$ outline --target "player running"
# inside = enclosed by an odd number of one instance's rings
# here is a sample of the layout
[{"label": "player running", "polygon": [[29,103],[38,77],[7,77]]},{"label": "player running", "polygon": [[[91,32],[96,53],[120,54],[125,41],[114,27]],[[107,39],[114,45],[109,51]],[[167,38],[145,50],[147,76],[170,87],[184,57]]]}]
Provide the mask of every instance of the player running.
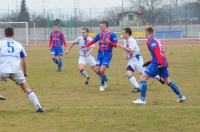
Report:
[{"label": "player running", "polygon": [[65,52],[67,48],[67,44],[65,40],[64,36],[62,32],[60,32],[60,27],[59,25],[55,25],[53,28],[53,30],[55,31],[51,32],[50,37],[49,48],[51,52],[51,57],[54,63],[57,64],[58,68],[57,71],[60,72],[62,71],[62,62],[63,64],[62,60],[63,52],[62,46],[64,45],[65,49]]},{"label": "player running", "polygon": [[180,91],[176,84],[169,79],[168,66],[167,58],[166,57],[161,41],[157,40],[154,36],[154,29],[151,27],[149,27],[145,29],[145,35],[147,39],[147,45],[150,52],[152,56],[151,64],[146,68],[142,76],[141,77],[141,95],[140,99],[132,102],[135,104],[146,104],[146,99],[147,81],[145,81],[151,77],[155,77],[157,75],[158,75],[163,78],[164,82],[171,88],[178,97],[177,102],[182,102],[186,100],[186,98]]},{"label": "player running", "polygon": [[[14,32],[12,28],[6,28],[5,31],[5,37],[4,39],[0,41],[0,83],[1,83],[7,79],[9,78],[18,84],[27,95],[29,99],[34,105],[36,109],[37,112],[43,112],[43,110],[37,97],[35,93],[31,90],[26,82],[26,80],[25,76],[27,76],[27,72],[26,57],[27,56],[25,51],[22,45],[19,43],[13,40],[12,37],[14,36]],[[23,72],[20,66],[20,64],[22,64]]]},{"label": "player running", "polygon": [[129,60],[128,61],[126,75],[127,75],[129,80],[134,87],[134,92],[139,92],[141,90],[140,86],[137,81],[135,77],[133,75],[134,72],[137,71],[141,74],[143,73],[143,59],[140,53],[140,50],[138,45],[136,41],[132,36],[132,32],[131,28],[127,27],[122,30],[122,37],[124,40],[124,46],[120,47],[125,50],[125,54],[124,52],[125,59]]},{"label": "player running", "polygon": [[95,47],[95,45],[89,46],[91,47],[86,47],[82,48],[82,46],[86,44],[88,42],[92,40],[89,35],[89,29],[87,28],[82,28],[82,36],[78,37],[77,39],[73,41],[72,45],[70,45],[70,46],[66,52],[66,53],[70,52],[70,51],[74,45],[78,45],[81,46],[79,54],[79,62],[78,60],[79,66],[80,74],[83,76],[85,80],[85,81],[86,86],[89,82],[89,80],[90,78],[85,69],[85,66],[88,65],[95,71],[96,62],[93,56],[93,51]]},{"label": "player running", "polygon": [[101,22],[99,26],[101,33],[97,34],[94,39],[86,44],[87,45],[82,46],[84,49],[84,47],[88,47],[94,44],[99,41],[99,48],[97,57],[96,62],[96,72],[100,77],[100,91],[104,91],[108,84],[109,79],[108,78],[105,73],[107,68],[108,68],[112,58],[112,55],[113,47],[117,47],[118,46],[117,41],[118,43],[118,39],[115,33],[109,30],[108,26],[108,22],[104,21],[102,22]]}]

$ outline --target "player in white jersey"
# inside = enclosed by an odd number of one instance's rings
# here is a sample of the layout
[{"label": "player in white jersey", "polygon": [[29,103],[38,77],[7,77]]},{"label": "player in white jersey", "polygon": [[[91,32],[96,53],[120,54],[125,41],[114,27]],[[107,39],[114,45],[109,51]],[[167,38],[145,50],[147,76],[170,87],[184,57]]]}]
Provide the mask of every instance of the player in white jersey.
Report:
[{"label": "player in white jersey", "polygon": [[72,46],[71,44],[67,51],[68,53],[72,48],[73,47],[75,46],[73,45],[78,45],[80,46],[79,59],[78,61],[79,65],[80,74],[84,77],[85,81],[86,86],[89,82],[89,80],[90,78],[85,69],[86,64],[87,65],[90,66],[95,72],[96,62],[93,56],[93,51],[95,47],[94,45],[93,45],[89,47],[81,47],[84,45],[88,42],[92,40],[89,36],[89,29],[87,28],[82,28],[82,36],[78,37],[77,39],[73,41]]},{"label": "player in white jersey", "polygon": [[129,80],[134,87],[134,92],[139,92],[140,90],[140,86],[136,79],[133,75],[134,72],[137,71],[141,74],[142,74],[144,70],[143,69],[143,59],[140,53],[140,51],[139,46],[138,46],[136,41],[132,36],[132,31],[129,27],[122,29],[122,36],[124,40],[124,46],[121,47],[125,50],[125,57],[128,61],[126,75],[127,75]]},{"label": "player in white jersey", "polygon": [[[12,38],[14,35],[14,30],[11,28],[6,28],[5,31],[5,38],[1,40],[0,41],[0,83],[5,81],[8,78],[14,81],[18,85],[22,88],[22,89],[27,95],[30,100],[34,105],[36,109],[37,112],[43,112],[43,110],[37,97],[35,93],[31,90],[26,82],[27,71],[26,58],[27,54],[26,54],[25,50],[21,44],[13,40]],[[23,71],[22,72],[21,65],[22,64]]]}]

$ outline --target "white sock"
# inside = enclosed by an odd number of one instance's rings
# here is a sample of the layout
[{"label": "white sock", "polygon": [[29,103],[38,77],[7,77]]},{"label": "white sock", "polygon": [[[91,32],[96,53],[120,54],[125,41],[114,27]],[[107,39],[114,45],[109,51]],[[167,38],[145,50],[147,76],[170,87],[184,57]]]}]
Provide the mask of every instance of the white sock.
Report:
[{"label": "white sock", "polygon": [[89,77],[86,71],[85,70],[81,70],[80,72],[83,77],[87,79]]},{"label": "white sock", "polygon": [[37,110],[40,108],[42,108],[38,99],[36,95],[33,91],[32,91],[27,94],[27,95],[30,101],[32,102],[36,109]]},{"label": "white sock", "polygon": [[133,76],[129,78],[129,80],[134,87],[136,88],[140,88],[140,86],[137,81],[135,77]]}]

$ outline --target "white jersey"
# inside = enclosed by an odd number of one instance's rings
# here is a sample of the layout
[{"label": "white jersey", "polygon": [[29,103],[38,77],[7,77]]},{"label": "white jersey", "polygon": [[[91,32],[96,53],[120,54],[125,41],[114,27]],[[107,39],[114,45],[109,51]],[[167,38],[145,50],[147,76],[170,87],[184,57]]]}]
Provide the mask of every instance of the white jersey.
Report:
[{"label": "white jersey", "polygon": [[[73,43],[74,43],[80,46],[80,47],[86,44],[88,42],[93,40],[89,37],[86,39],[83,38],[83,36],[78,37],[76,40],[75,39]],[[95,47],[95,45],[91,45],[90,47],[85,47],[80,49],[80,56],[82,56],[87,53],[90,49],[91,47]],[[92,54],[92,53],[91,52],[91,54]]]},{"label": "white jersey", "polygon": [[5,39],[0,40],[0,73],[17,73],[21,71],[21,58],[25,57],[26,56],[28,55],[26,54],[25,50],[21,44],[17,42],[12,39],[5,38]]},{"label": "white jersey", "polygon": [[134,58],[132,57],[136,56],[135,57],[139,55],[140,55],[140,50],[136,40],[132,37],[127,38],[129,39],[124,39],[124,46],[127,48],[129,48],[133,50],[134,52],[134,56],[133,56],[130,54],[129,53],[127,54],[128,56],[127,55],[128,59]]}]

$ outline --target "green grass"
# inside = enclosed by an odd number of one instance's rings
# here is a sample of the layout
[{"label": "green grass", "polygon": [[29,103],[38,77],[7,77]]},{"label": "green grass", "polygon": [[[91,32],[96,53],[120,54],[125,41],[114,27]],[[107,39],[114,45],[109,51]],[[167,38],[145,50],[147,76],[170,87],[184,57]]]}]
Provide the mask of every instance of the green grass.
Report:
[{"label": "green grass", "polygon": [[[173,93],[167,86],[163,86],[154,80],[148,80],[147,106],[136,106],[131,104],[131,100],[139,98],[139,94],[131,93],[132,88],[125,75],[125,67],[127,62],[123,58],[123,52],[119,49],[114,49],[114,53],[111,67],[107,72],[111,79],[111,82],[107,91],[100,93],[98,89],[99,79],[92,70],[87,68],[91,78],[90,86],[85,86],[83,80],[79,74],[77,63],[78,55],[78,49],[73,49],[69,55],[64,57],[64,67],[62,73],[57,73],[55,65],[51,62],[48,49],[42,48],[27,48],[29,65],[29,75],[28,80],[29,84],[37,94],[46,112],[42,114],[35,112],[32,104],[28,101],[26,96],[13,82],[9,81],[0,85],[0,93],[8,98],[6,101],[0,101],[0,132],[67,132],[71,131],[78,132],[161,132],[197,132],[200,128],[200,117],[200,87],[199,83],[200,79],[200,71],[199,69],[200,61],[199,57],[200,45],[181,46],[169,45],[165,47],[170,66],[169,70],[172,80],[176,82],[188,99],[185,103],[177,104],[175,95]],[[141,46],[142,53],[145,60],[150,59],[146,46]],[[140,77],[137,73],[136,77]]]}]

